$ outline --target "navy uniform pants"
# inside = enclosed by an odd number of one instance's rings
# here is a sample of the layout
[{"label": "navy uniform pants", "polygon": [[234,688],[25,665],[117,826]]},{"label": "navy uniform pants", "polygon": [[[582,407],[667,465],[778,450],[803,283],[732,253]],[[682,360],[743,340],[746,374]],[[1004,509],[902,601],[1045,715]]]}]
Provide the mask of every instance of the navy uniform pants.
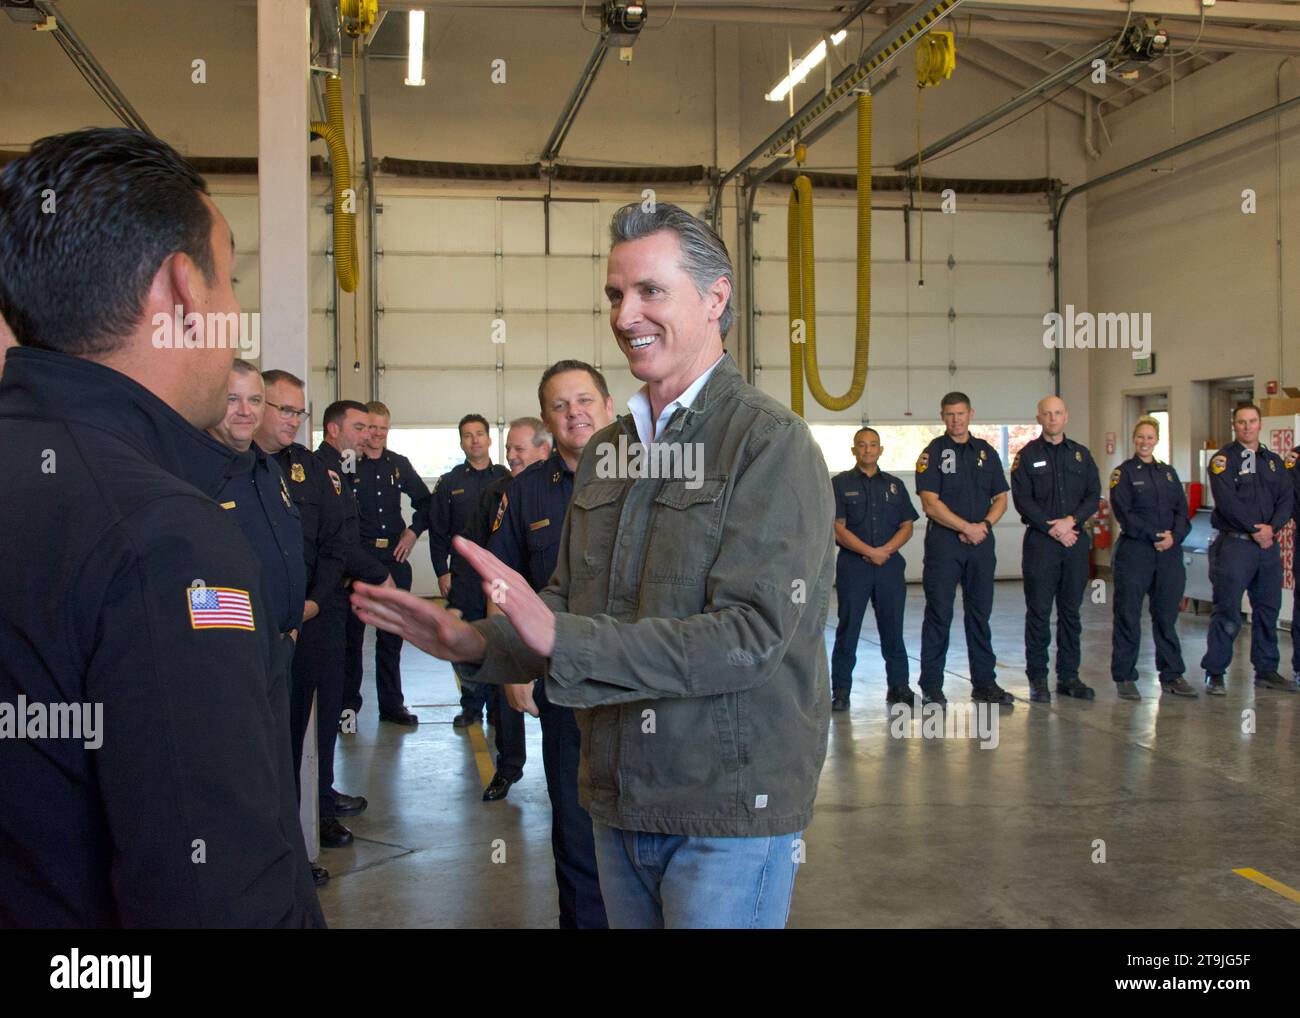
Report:
[{"label": "navy uniform pants", "polygon": [[[404,707],[404,699],[401,682],[400,661],[403,642],[400,636],[376,629],[376,687],[379,710],[384,713],[395,713]],[[354,613],[348,611],[346,625],[346,662],[343,706],[359,713],[362,705],[363,654],[365,626]],[[399,589],[410,591],[412,583],[412,568],[408,562],[398,562],[392,558],[392,548],[376,549],[371,542],[366,549],[383,563]]]},{"label": "navy uniform pants", "polygon": [[977,546],[960,542],[957,533],[932,523],[927,529],[923,570],[925,609],[922,633],[920,685],[924,693],[942,691],[956,589],[960,586],[963,597],[963,617],[971,678],[974,687],[994,684],[996,659],[991,644],[990,619],[993,602],[996,555],[992,533]]},{"label": "navy uniform pants", "polygon": [[344,626],[351,613],[348,608],[347,592],[341,589],[320,606],[320,613],[301,628],[294,657],[290,720],[293,743],[295,778],[299,777],[305,735],[309,720],[313,694],[317,696],[317,738],[320,814],[322,818],[334,817],[335,809],[332,788],[334,778],[333,765],[339,715],[342,711],[344,690]]},{"label": "navy uniform pants", "polygon": [[1185,585],[1185,568],[1180,545],[1158,553],[1151,543],[1135,540],[1121,535],[1116,546],[1112,565],[1114,590],[1111,673],[1115,682],[1136,681],[1139,675],[1136,667],[1141,636],[1141,611],[1144,598],[1148,598],[1159,680],[1166,682],[1182,676],[1185,670],[1176,623]]},{"label": "navy uniform pants", "polygon": [[1220,532],[1209,548],[1209,574],[1213,589],[1213,612],[1202,667],[1207,675],[1225,675],[1232,660],[1234,640],[1241,628],[1241,600],[1243,593],[1248,593],[1252,612],[1251,661],[1256,675],[1277,671],[1280,658],[1277,637],[1277,621],[1280,610],[1283,573],[1279,546],[1276,541],[1269,549],[1262,549],[1251,539]]},{"label": "navy uniform pants", "polygon": [[581,749],[581,735],[571,708],[553,704],[546,698],[544,681],[539,680],[534,687],[534,699],[539,709],[542,731],[544,769],[552,808],[552,843],[559,894],[560,924],[561,929],[606,929],[608,922],[599,885],[592,820],[578,800],[578,774]]},{"label": "navy uniform pants", "polygon": [[495,685],[490,688],[487,704],[488,719],[494,730],[497,755],[496,770],[499,775],[509,780],[516,781],[522,777],[526,756],[524,717],[523,713],[511,707],[507,701],[503,687]]},{"label": "navy uniform pants", "polygon": [[909,681],[909,663],[903,639],[903,623],[906,598],[905,563],[901,555],[894,553],[882,567],[870,563],[859,554],[841,548],[837,558],[836,585],[839,617],[831,663],[833,696],[846,698],[850,694],[860,632],[868,604],[873,604],[889,688],[907,688]]},{"label": "navy uniform pants", "polygon": [[1292,538],[1292,562],[1293,584],[1297,588],[1293,590],[1292,623],[1291,629],[1292,639],[1292,670],[1294,675],[1300,676],[1300,583],[1296,582],[1297,547],[1300,547],[1300,523],[1297,523],[1296,530]]},{"label": "navy uniform pants", "polygon": [[1022,568],[1026,606],[1025,636],[1027,676],[1031,682],[1045,682],[1048,676],[1052,608],[1055,603],[1057,614],[1056,641],[1056,672],[1058,681],[1078,679],[1080,665],[1081,605],[1087,583],[1089,540],[1086,534],[1080,534],[1073,546],[1067,548],[1049,535],[1032,528],[1026,530],[1022,550]]}]

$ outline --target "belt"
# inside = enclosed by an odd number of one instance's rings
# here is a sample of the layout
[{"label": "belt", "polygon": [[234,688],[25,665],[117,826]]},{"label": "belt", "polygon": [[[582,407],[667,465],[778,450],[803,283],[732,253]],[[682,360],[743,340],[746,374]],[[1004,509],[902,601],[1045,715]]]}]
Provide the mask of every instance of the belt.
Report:
[{"label": "belt", "polygon": [[1224,536],[1248,541],[1253,540],[1253,535],[1242,532],[1226,530],[1220,530],[1219,533]]}]

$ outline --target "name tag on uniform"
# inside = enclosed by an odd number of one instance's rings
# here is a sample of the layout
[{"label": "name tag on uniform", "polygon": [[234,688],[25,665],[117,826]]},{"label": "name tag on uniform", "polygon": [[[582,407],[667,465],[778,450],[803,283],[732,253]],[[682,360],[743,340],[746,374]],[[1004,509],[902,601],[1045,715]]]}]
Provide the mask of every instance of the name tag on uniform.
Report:
[{"label": "name tag on uniform", "polygon": [[548,517],[539,521],[529,524],[529,530],[534,531],[542,529],[550,525],[550,521]]},{"label": "name tag on uniform", "polygon": [[861,493],[858,491],[846,491],[844,494],[845,497],[856,497]]},{"label": "name tag on uniform", "polygon": [[463,487],[462,489],[454,489],[450,492],[453,496],[462,494],[466,491]]},{"label": "name tag on uniform", "polygon": [[1046,465],[1046,461],[1037,461],[1031,465],[1036,468],[1038,467],[1042,467]]},{"label": "name tag on uniform", "polygon": [[221,503],[221,508],[228,510],[233,509],[237,506],[235,501],[229,501]]}]

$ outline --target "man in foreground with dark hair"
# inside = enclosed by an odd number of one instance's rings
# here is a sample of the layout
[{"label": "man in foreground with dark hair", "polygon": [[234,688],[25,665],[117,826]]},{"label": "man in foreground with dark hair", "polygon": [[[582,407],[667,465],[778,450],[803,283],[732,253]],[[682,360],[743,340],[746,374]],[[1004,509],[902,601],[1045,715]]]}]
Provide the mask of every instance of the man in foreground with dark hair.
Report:
[{"label": "man in foreground with dark hair", "polygon": [[237,455],[203,432],[221,422],[233,350],[228,346],[168,342],[196,322],[240,312],[232,287],[233,237],[201,178],[167,144],[125,129],[92,129],[42,139],[0,174],[0,311],[20,344],[9,352],[0,393],[0,447],[7,453],[7,497],[0,506],[0,532],[22,537],[0,542],[0,575],[25,579],[0,595],[0,718],[25,720],[42,703],[51,722],[0,742],[0,926],[323,927],[305,853],[284,729],[288,691],[270,670],[279,634],[257,560],[238,528],[212,499]]}]

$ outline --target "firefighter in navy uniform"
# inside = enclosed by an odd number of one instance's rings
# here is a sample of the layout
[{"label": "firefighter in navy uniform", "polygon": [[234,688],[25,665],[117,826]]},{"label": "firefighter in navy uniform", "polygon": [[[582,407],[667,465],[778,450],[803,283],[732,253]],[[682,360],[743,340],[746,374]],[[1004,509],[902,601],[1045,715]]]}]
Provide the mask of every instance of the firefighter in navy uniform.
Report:
[{"label": "firefighter in navy uniform", "polygon": [[1293,483],[1293,520],[1295,520],[1295,529],[1292,536],[1292,566],[1293,586],[1291,631],[1292,637],[1292,672],[1297,688],[1300,689],[1300,595],[1300,583],[1296,582],[1297,549],[1300,545],[1300,446],[1292,448],[1285,458],[1285,464]]},{"label": "firefighter in navy uniform", "polygon": [[1137,453],[1111,472],[1109,501],[1122,531],[1115,548],[1112,565],[1115,592],[1111,671],[1120,699],[1140,700],[1136,667],[1141,635],[1141,611],[1144,598],[1149,598],[1159,680],[1163,693],[1195,699],[1197,692],[1184,678],[1184,665],[1176,622],[1185,587],[1185,569],[1181,546],[1191,527],[1185,490],[1174,468],[1153,458],[1159,435],[1159,420],[1145,416],[1138,421],[1132,436]]},{"label": "firefighter in navy uniform", "polygon": [[969,399],[963,392],[946,393],[940,404],[946,433],[930,442],[917,460],[915,485],[928,521],[924,544],[923,581],[926,603],[922,634],[920,681],[924,703],[947,703],[942,688],[956,588],[962,588],[964,621],[974,701],[1014,706],[1014,698],[996,684],[996,659],[991,645],[990,616],[993,602],[996,561],[992,528],[1006,510],[1008,486],[998,452],[988,443],[969,434],[969,423],[973,416]]},{"label": "firefighter in navy uniform", "polygon": [[[490,462],[491,438],[488,423],[480,414],[468,414],[458,424],[461,446],[466,455],[465,461],[440,477],[434,489],[429,516],[429,542],[431,559],[441,593],[450,608],[458,610],[466,621],[485,618],[486,604],[479,577],[452,546],[452,538],[465,534],[477,512],[486,487],[496,479],[511,476],[507,467]],[[480,721],[490,693],[488,686],[460,679],[462,710],[453,720],[455,728],[466,728]]]},{"label": "firefighter in navy uniform", "polygon": [[[604,376],[589,364],[575,360],[563,360],[546,369],[538,386],[542,417],[555,442],[555,451],[548,459],[531,465],[514,478],[505,496],[505,511],[488,544],[489,551],[507,565],[517,570],[535,591],[543,589],[556,569],[562,531],[574,489],[574,471],[591,436],[613,422],[613,405]],[[568,929],[608,928],[608,920],[600,890],[591,817],[580,803],[578,775],[582,739],[573,709],[549,702],[544,680],[528,685],[504,685],[510,704],[541,718],[543,761],[552,812],[552,842],[559,898],[559,926]]]},{"label": "firefighter in navy uniform", "polygon": [[1241,597],[1248,592],[1252,612],[1251,657],[1257,687],[1295,692],[1295,685],[1276,672],[1280,661],[1276,624],[1280,609],[1283,574],[1277,532],[1291,518],[1294,504],[1293,486],[1282,458],[1259,444],[1261,420],[1258,408],[1251,404],[1239,406],[1233,416],[1235,440],[1219,450],[1210,462],[1210,482],[1214,505],[1212,524],[1217,534],[1209,550],[1209,569],[1215,602],[1202,665],[1206,675],[1206,692],[1212,695],[1225,695],[1224,677],[1233,657],[1233,643],[1241,627]]},{"label": "firefighter in navy uniform", "polygon": [[[287,739],[288,689],[276,680],[274,661],[283,649],[260,564],[233,519],[214,501],[238,457],[203,431],[222,422],[232,350],[209,343],[157,345],[155,336],[180,336],[193,309],[238,314],[230,273],[234,260],[232,234],[201,179],[167,144],[142,133],[118,128],[84,130],[40,140],[0,172],[0,311],[21,345],[9,350],[0,395],[0,444],[6,460],[6,496],[0,502],[0,574],[11,580],[0,597],[0,702],[80,706],[96,729],[68,737],[0,737],[0,927],[323,927],[300,827]],[[40,196],[57,192],[60,214],[43,214]]]},{"label": "firefighter in navy uniform", "polygon": [[[264,372],[267,408],[254,439],[257,445],[272,455],[285,477],[291,500],[299,512],[303,530],[302,552],[306,573],[306,600],[293,663],[290,726],[296,777],[300,777],[303,751],[314,698],[320,693],[320,704],[328,706],[340,699],[343,686],[343,616],[347,614],[346,593],[342,586],[346,548],[344,501],[336,491],[325,466],[308,448],[294,441],[300,422],[307,414],[304,381],[286,371],[276,369]],[[333,790],[334,726],[318,717],[317,734],[320,816],[346,816],[359,814],[365,808],[365,797],[344,795]],[[321,866],[312,869],[319,885],[328,880],[328,874]]]},{"label": "firefighter in navy uniform", "polygon": [[873,605],[887,677],[887,702],[914,705],[915,696],[909,685],[909,663],[903,638],[903,623],[906,594],[905,562],[899,552],[913,534],[913,522],[919,517],[901,480],[877,468],[882,449],[878,431],[864,426],[854,436],[855,467],[836,475],[831,481],[835,496],[835,535],[840,548],[837,559],[836,580],[838,623],[831,661],[832,711],[848,710],[860,630],[868,603]]},{"label": "firefighter in navy uniform", "polygon": [[1022,568],[1027,613],[1025,626],[1026,668],[1032,702],[1051,702],[1047,683],[1053,602],[1057,612],[1056,692],[1073,697],[1092,700],[1096,692],[1079,680],[1081,629],[1080,608],[1088,578],[1090,541],[1085,525],[1100,505],[1099,473],[1087,447],[1064,436],[1069,414],[1063,401],[1054,396],[1041,399],[1036,410],[1041,435],[1027,443],[1014,459],[1011,474],[1012,500],[1026,527],[1022,553]]},{"label": "firefighter in navy uniform", "polygon": [[320,759],[321,844],[326,847],[343,847],[353,842],[353,834],[336,818],[363,813],[368,804],[364,796],[344,795],[333,789],[333,759],[343,707],[344,686],[345,616],[349,614],[346,588],[353,579],[390,586],[394,585],[388,570],[361,544],[359,514],[348,476],[355,472],[368,431],[369,416],[365,405],[354,401],[337,401],[326,408],[322,418],[324,437],[315,454],[325,467],[331,490],[339,501],[343,517],[344,578],[338,594],[329,603],[329,625],[334,633],[331,654],[337,647],[339,665],[336,673],[330,669],[330,686],[326,689],[324,673],[318,693],[318,748]]},{"label": "firefighter in navy uniform", "polygon": [[[427,525],[430,491],[407,458],[385,447],[391,416],[383,402],[368,403],[369,422],[366,446],[357,452],[356,471],[350,478],[359,513],[360,538],[365,549],[384,565],[400,589],[410,590],[413,572],[407,557]],[[400,671],[402,642],[401,637],[376,629],[375,676],[380,720],[404,726],[418,726],[418,717],[405,707]],[[362,706],[361,693],[365,626],[352,612],[347,612],[347,645],[344,708],[359,714]],[[402,516],[401,494],[409,496],[413,511],[411,527],[406,526]]]},{"label": "firefighter in navy uniform", "polygon": [[[511,473],[493,480],[485,489],[477,514],[472,519],[465,536],[482,547],[487,547],[490,537],[500,525],[507,503],[506,493],[513,479],[529,466],[550,457],[552,449],[551,438],[542,421],[533,417],[523,417],[512,421],[507,433],[505,456]],[[497,756],[495,772],[483,794],[483,801],[498,801],[507,797],[511,785],[521,779],[527,756],[523,713],[509,704],[506,695],[494,685],[489,691],[487,702],[489,723],[493,726]]]}]

